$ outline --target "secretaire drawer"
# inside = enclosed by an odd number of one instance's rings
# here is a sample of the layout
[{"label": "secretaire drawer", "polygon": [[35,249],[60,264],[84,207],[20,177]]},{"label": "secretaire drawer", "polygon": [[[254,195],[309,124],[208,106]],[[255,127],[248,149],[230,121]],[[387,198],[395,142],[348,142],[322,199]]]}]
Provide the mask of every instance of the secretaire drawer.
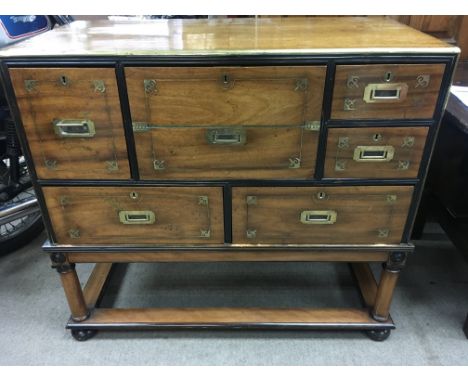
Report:
[{"label": "secretaire drawer", "polygon": [[328,134],[324,176],[330,178],[417,178],[419,168],[425,145],[428,127],[396,128],[392,127],[372,128],[332,128],[328,130]]},{"label": "secretaire drawer", "polygon": [[124,179],[130,177],[128,160],[118,93],[114,68],[16,68],[10,69],[10,73],[22,119],[35,165],[38,177],[44,179]]},{"label": "secretaire drawer", "polygon": [[400,243],[408,212],[413,190],[411,186],[355,186],[351,187],[281,187],[277,188],[261,187],[233,188],[233,243],[238,244],[395,244]]},{"label": "secretaire drawer", "polygon": [[214,187],[61,187],[44,187],[44,195],[57,241],[61,244],[220,244],[224,242],[222,189]]},{"label": "secretaire drawer", "polygon": [[336,71],[331,114],[331,119],[432,119],[441,86],[442,77],[445,69],[445,64],[380,64],[378,65],[338,65]]},{"label": "secretaire drawer", "polygon": [[126,75],[140,174],[143,179],[150,179],[289,178],[307,178],[313,176],[320,123],[326,67],[300,67],[222,67],[200,68],[126,68]]}]

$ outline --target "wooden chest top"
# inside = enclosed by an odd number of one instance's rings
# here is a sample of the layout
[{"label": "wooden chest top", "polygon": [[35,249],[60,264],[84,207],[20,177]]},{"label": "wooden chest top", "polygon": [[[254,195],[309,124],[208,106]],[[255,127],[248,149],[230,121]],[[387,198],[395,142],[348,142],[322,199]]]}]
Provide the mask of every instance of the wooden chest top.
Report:
[{"label": "wooden chest top", "polygon": [[338,53],[423,53],[427,52],[446,53],[458,53],[459,49],[393,20],[383,17],[274,17],[262,18],[172,20],[153,20],[120,22],[102,21],[79,21],[57,28],[50,32],[8,47],[0,51],[0,56],[8,57],[45,56],[98,56],[199,55],[266,54],[315,54]]}]

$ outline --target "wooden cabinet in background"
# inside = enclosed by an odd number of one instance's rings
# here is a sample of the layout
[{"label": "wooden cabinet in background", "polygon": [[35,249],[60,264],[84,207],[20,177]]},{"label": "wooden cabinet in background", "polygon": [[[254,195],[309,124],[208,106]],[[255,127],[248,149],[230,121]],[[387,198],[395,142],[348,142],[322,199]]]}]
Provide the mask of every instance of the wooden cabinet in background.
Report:
[{"label": "wooden cabinet in background", "polygon": [[449,43],[459,46],[461,50],[460,60],[464,60],[468,59],[468,16],[464,15],[412,15],[410,16],[390,16],[390,17],[421,31],[432,35]]}]

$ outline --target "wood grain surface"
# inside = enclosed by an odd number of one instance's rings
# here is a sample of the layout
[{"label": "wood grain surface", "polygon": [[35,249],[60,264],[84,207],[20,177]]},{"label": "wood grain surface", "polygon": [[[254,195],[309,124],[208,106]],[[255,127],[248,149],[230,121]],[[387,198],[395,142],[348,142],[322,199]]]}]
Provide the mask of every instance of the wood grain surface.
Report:
[{"label": "wood grain surface", "polygon": [[364,301],[365,305],[370,308],[374,306],[375,300],[377,294],[378,286],[369,264],[362,262],[352,263],[351,266],[357,281],[359,285],[360,291]]},{"label": "wood grain surface", "polygon": [[124,262],[202,262],[225,261],[235,262],[236,261],[327,261],[350,262],[354,261],[377,262],[382,262],[387,260],[388,256],[388,252],[369,251],[296,251],[292,250],[284,251],[270,250],[250,252],[247,247],[246,249],[237,251],[212,251],[208,252],[198,251],[167,251],[148,252],[92,253],[68,253],[67,257],[70,262],[77,263],[86,263],[111,262],[115,263]]},{"label": "wood grain surface", "polygon": [[[43,191],[57,241],[62,244],[197,244],[220,244],[224,242],[222,206],[222,189],[217,187],[120,187],[116,188],[106,187],[44,187]],[[119,219],[119,211],[152,211],[155,215],[155,222],[151,224],[122,224]],[[209,202],[201,204],[200,196],[206,196]],[[135,200],[130,195],[135,192],[139,195]]]},{"label": "wood grain surface", "polygon": [[124,324],[133,322],[143,324],[178,325],[191,325],[244,324],[278,323],[293,324],[322,323],[339,324],[354,323],[371,324],[377,322],[370,317],[367,309],[337,308],[314,309],[306,308],[162,308],[130,309],[118,308],[108,309],[100,308],[93,311],[91,317],[86,321],[86,325]]},{"label": "wood grain surface", "polygon": [[107,263],[101,263],[96,264],[83,289],[83,293],[84,299],[88,308],[91,309],[95,307],[97,303],[103,292],[104,285],[105,285],[111,271],[113,265],[111,262]]},{"label": "wood grain surface", "polygon": [[223,55],[270,53],[309,54],[329,53],[374,52],[387,53],[428,52],[451,53],[459,51],[456,47],[393,20],[382,17],[262,17],[260,18],[222,18],[199,20],[150,20],[124,21],[80,21],[57,28],[45,34],[23,41],[0,50],[0,56],[10,57],[21,56],[100,56],[111,55],[128,56],[151,55],[198,55],[202,54]]},{"label": "wood grain surface", "polygon": [[[419,168],[425,145],[428,127],[395,128],[383,127],[372,127],[370,128],[332,128],[328,130],[327,146],[324,173],[325,178],[417,178]],[[390,146],[394,148],[394,155],[391,161],[357,161],[353,159],[355,150],[359,146]]]},{"label": "wood grain surface", "polygon": [[[336,71],[331,114],[331,119],[412,119],[420,118],[432,119],[440,89],[442,78],[445,68],[445,64],[393,64],[381,65],[338,65]],[[363,100],[364,90],[368,84],[404,83],[408,85],[407,97],[399,102],[389,102],[367,103]],[[353,110],[345,110],[345,103],[347,99],[353,101]],[[356,85],[347,86],[351,75],[358,78]],[[431,76],[427,86],[421,81],[420,76]],[[392,73],[390,83],[385,81],[386,73]]]},{"label": "wood grain surface", "polygon": [[[125,179],[130,177],[128,160],[122,118],[114,69],[110,68],[10,68],[10,73],[22,119],[38,177],[44,179]],[[53,120],[78,119],[92,120],[95,124],[96,136],[88,138],[60,138],[54,131]],[[105,87],[105,92],[97,91],[94,86],[94,81],[102,81]],[[25,81],[35,81],[29,92],[25,86]],[[61,81],[65,78],[66,84]]]},{"label": "wood grain surface", "polygon": [[[320,66],[298,67],[241,67],[183,68],[126,68],[126,74],[129,97],[133,122],[143,122],[153,126],[149,131],[134,133],[141,177],[145,179],[184,179],[309,178],[313,176],[318,138],[318,131],[308,131],[303,126],[313,121],[320,121],[326,67]],[[212,144],[207,137],[210,132],[219,131],[229,134],[241,130],[245,135],[245,143],[237,145]],[[144,87],[144,80],[155,80],[155,90],[147,94]],[[300,168],[290,168],[291,161],[301,160]],[[164,163],[164,169],[155,169],[154,160]]]},{"label": "wood grain surface", "polygon": [[[136,133],[135,137],[140,175],[142,179],[310,179],[314,175],[319,132],[306,130],[301,127],[273,128],[258,128],[253,127],[243,129],[247,142],[243,145],[221,145],[208,143],[206,136],[209,129],[203,128],[158,128],[146,133]],[[164,168],[156,170],[154,164],[155,160],[163,163]],[[295,163],[296,159],[300,160],[300,167],[291,167],[291,163]]]},{"label": "wood grain surface", "polygon": [[68,303],[72,318],[75,321],[81,321],[86,319],[88,315],[88,311],[86,303],[76,271],[73,268],[71,271],[65,272],[60,273],[60,277],[62,284],[63,289]]},{"label": "wood grain surface", "polygon": [[[410,204],[413,188],[409,186],[356,186],[350,187],[339,186],[335,187],[281,187],[277,188],[263,187],[233,187],[233,242],[237,244],[325,244],[329,243],[340,244],[383,244],[400,243]],[[332,224],[303,224],[300,219],[302,211],[336,211],[336,222]],[[253,196],[256,202],[251,202]]]},{"label": "wood grain surface", "polygon": [[393,293],[397,283],[399,276],[399,272],[392,272],[387,270],[383,270],[381,274],[381,278],[379,284],[372,313],[374,318],[380,321],[384,321],[388,319],[389,315],[390,307],[393,297]]}]

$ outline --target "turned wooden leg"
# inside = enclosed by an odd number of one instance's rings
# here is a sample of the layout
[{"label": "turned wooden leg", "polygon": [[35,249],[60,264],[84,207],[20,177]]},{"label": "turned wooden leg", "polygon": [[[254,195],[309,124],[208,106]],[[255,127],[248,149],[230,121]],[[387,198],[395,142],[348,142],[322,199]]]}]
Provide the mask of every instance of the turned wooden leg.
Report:
[{"label": "turned wooden leg", "polygon": [[394,290],[401,270],[403,267],[406,260],[406,253],[398,252],[390,254],[388,262],[386,263],[382,273],[377,292],[373,309],[372,310],[372,317],[378,321],[386,321],[389,316],[389,312]]},{"label": "turned wooden leg", "polygon": [[55,267],[59,273],[67,301],[71,312],[71,316],[74,321],[82,321],[89,317],[89,313],[81,287],[78,277],[75,270],[75,265],[67,262],[65,256],[58,254],[60,255],[53,254],[52,258]]},{"label": "turned wooden leg", "polygon": [[384,269],[382,273],[372,313],[373,318],[378,321],[385,321],[388,319],[390,307],[392,299],[395,286],[399,275],[399,271],[391,271]]}]

